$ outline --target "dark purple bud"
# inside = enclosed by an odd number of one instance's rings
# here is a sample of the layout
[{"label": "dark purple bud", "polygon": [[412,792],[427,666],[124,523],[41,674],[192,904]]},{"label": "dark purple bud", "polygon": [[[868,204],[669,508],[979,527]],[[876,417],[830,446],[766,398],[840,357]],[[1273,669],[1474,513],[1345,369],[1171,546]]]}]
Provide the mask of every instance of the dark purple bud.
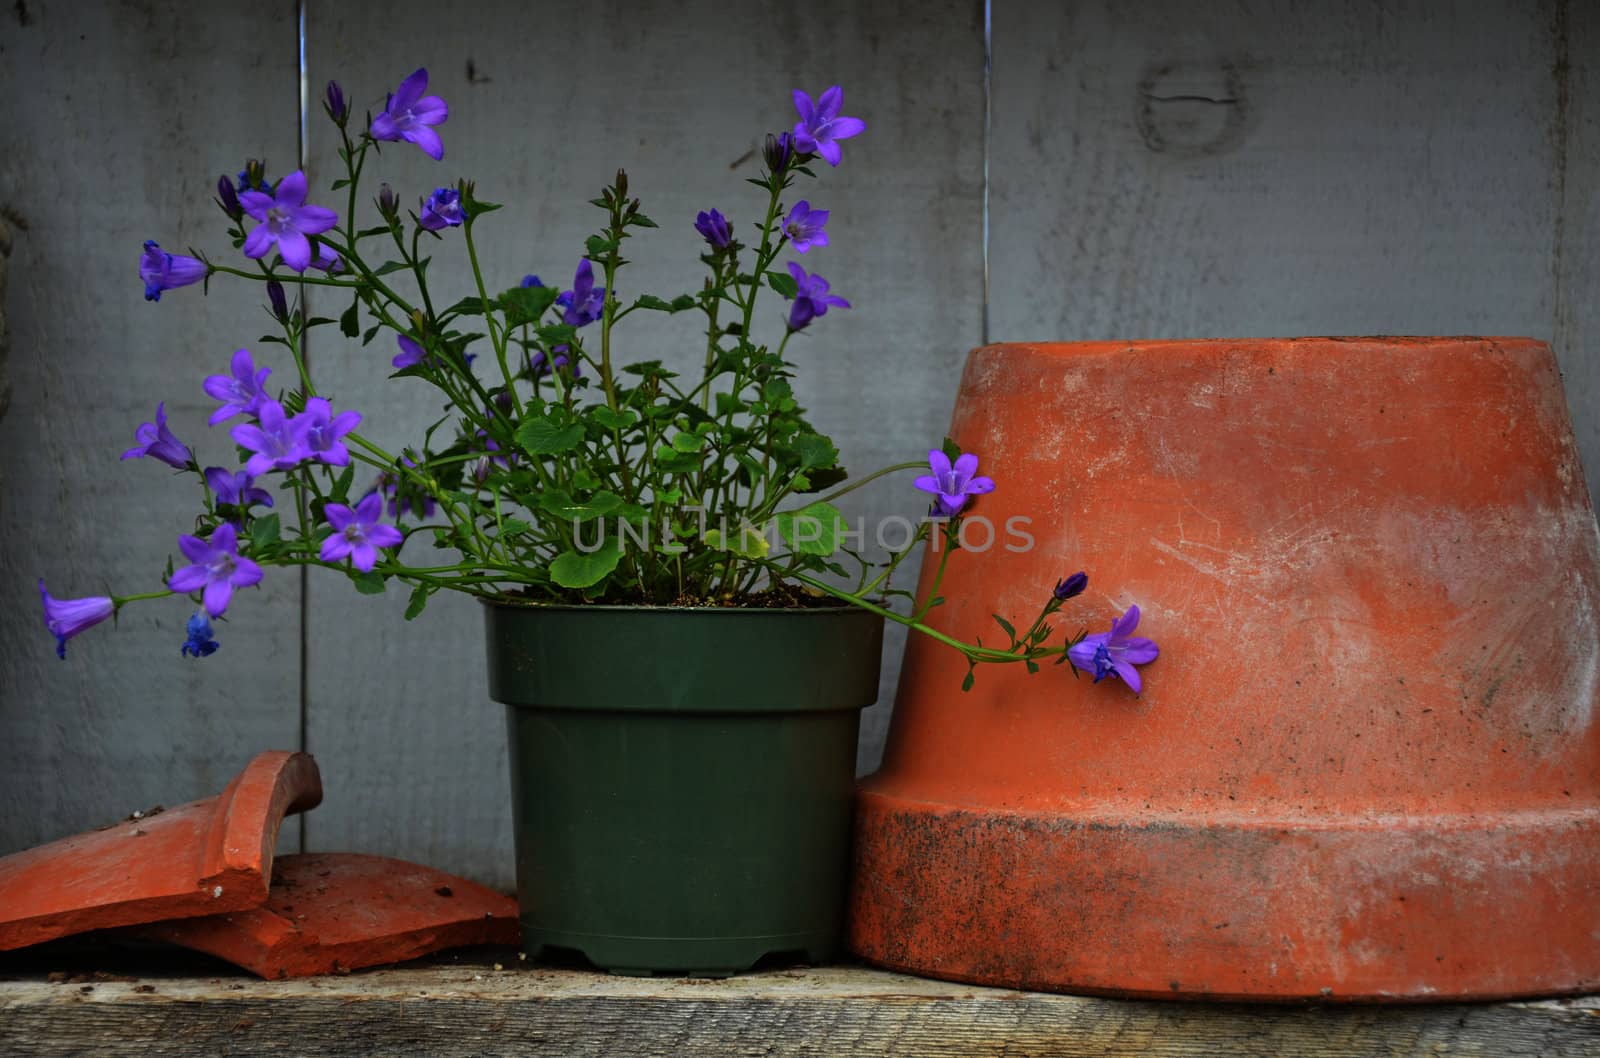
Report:
[{"label": "dark purple bud", "polygon": [[399,203],[397,195],[387,183],[381,183],[377,203],[380,212],[386,220],[393,222],[398,216]]},{"label": "dark purple bud", "polygon": [[286,322],[289,314],[284,287],[276,280],[272,280],[267,283],[267,289],[273,314],[280,322]]},{"label": "dark purple bud", "polygon": [[794,151],[794,143],[792,134],[787,132],[776,135],[767,133],[763,154],[769,170],[773,175],[780,175],[793,159]]},{"label": "dark purple bud", "polygon": [[726,249],[732,240],[732,229],[726,218],[716,209],[699,212],[694,223],[694,228],[714,250]]},{"label": "dark purple bud", "polygon": [[348,104],[341,87],[336,80],[330,80],[327,85],[326,92],[326,105],[329,115],[339,126],[343,126],[348,116]]},{"label": "dark purple bud", "polygon": [[224,174],[218,179],[218,204],[230,219],[237,221],[244,215],[232,180]]},{"label": "dark purple bud", "polygon": [[1079,595],[1087,588],[1087,572],[1080,571],[1063,580],[1059,580],[1053,591],[1054,598],[1058,601],[1064,601]]}]

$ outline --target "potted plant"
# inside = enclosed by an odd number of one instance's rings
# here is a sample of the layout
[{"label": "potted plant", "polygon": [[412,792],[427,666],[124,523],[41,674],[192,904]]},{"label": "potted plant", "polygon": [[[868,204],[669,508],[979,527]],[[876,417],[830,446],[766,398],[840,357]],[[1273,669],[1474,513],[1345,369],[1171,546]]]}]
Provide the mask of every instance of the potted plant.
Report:
[{"label": "potted plant", "polygon": [[[201,459],[173,434],[161,405],[123,457],[155,459],[200,478],[205,502],[159,589],[123,596],[56,600],[39,584],[56,648],[132,601],[178,597],[198,602],[181,652],[203,658],[219,648],[212,623],[271,566],[317,566],[349,578],[359,592],[410,591],[409,620],[443,589],[484,600],[492,694],[508,708],[525,947],[569,947],[618,972],[734,973],[771,951],[827,960],[841,931],[858,711],[875,699],[883,619],[905,623],[963,653],[969,687],[978,663],[1073,664],[1135,685],[1155,645],[1110,632],[1053,642],[1052,616],[1087,583],[1082,572],[1047,587],[1031,625],[999,618],[993,643],[954,640],[924,621],[940,602],[937,574],[922,598],[890,586],[895,569],[922,542],[937,552],[936,570],[976,539],[973,500],[996,487],[954,443],[848,483],[834,444],[809,424],[791,389],[787,342],[848,305],[809,264],[829,242],[828,212],[793,194],[797,183],[841,162],[842,143],[865,130],[832,87],[815,99],[796,90],[794,127],[765,140],[761,217],[747,242],[717,208],[692,221],[704,278],[692,294],[617,298],[626,241],[656,227],[620,172],[593,202],[602,219],[565,285],[531,277],[492,286],[480,267],[475,240],[496,209],[467,179],[434,190],[409,210],[385,183],[367,207],[360,191],[382,149],[410,143],[437,160],[448,109],[419,70],[402,80],[382,112],[356,122],[340,85],[330,82],[323,107],[341,136],[344,170],[325,197],[312,195],[303,171],[272,179],[259,161],[216,186],[238,259],[174,254],[146,242],[139,269],[149,298],[219,276],[261,283],[275,328],[267,355],[242,349],[203,388],[220,403],[210,424],[228,427],[234,458]],[[325,326],[359,341],[364,355],[390,359],[396,384],[434,386],[447,412],[408,447],[391,452],[360,433],[362,415],[319,388],[303,352],[305,336]],[[865,558],[834,499],[884,475],[912,469],[932,508],[883,561]],[[625,361],[619,325],[661,313],[695,313],[706,321],[700,371],[686,378],[657,360]],[[462,239],[475,293],[448,305],[435,300],[426,242]],[[307,317],[285,284],[322,286],[350,300],[339,318]],[[785,303],[774,322],[756,312],[767,290]],[[985,547],[1007,540],[988,526]]]}]

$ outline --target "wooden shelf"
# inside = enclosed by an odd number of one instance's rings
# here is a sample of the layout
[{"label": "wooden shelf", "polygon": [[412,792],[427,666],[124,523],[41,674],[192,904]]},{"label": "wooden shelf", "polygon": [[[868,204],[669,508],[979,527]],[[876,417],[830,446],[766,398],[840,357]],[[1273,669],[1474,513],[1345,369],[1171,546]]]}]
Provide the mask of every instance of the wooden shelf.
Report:
[{"label": "wooden shelf", "polygon": [[229,972],[219,963],[190,963],[134,977],[125,958],[116,973],[47,972],[43,963],[0,963],[0,1053],[8,1057],[78,1055],[376,1056],[561,1056],[565,1058],[900,1055],[964,1058],[1099,1056],[1318,1058],[1341,1055],[1591,1058],[1600,1053],[1600,997],[1527,1002],[1386,1006],[1205,1004],[1116,1000],[971,987],[855,967],[780,970],[723,980],[636,979],[530,965],[508,950],[484,949],[432,962],[332,977],[270,982]]}]

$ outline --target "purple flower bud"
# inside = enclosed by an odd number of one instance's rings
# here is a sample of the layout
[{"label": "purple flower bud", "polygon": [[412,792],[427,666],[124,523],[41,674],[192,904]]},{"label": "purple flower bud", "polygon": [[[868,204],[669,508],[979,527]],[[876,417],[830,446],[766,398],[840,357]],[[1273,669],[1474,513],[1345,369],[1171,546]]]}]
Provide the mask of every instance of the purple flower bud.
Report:
[{"label": "purple flower bud", "polygon": [[272,312],[275,318],[282,322],[287,322],[289,313],[285,292],[281,283],[276,280],[272,280],[267,283],[267,291],[271,305]]},{"label": "purple flower bud", "polygon": [[190,285],[205,279],[209,272],[209,267],[205,262],[191,256],[165,253],[154,240],[146,240],[140,262],[139,273],[145,285],[145,297],[147,301],[159,301],[163,291]]},{"label": "purple flower bud", "polygon": [[732,240],[731,226],[725,217],[714,208],[709,211],[698,212],[694,225],[695,229],[714,250],[721,250],[727,248]]},{"label": "purple flower bud", "polygon": [[520,285],[524,288],[541,287],[545,286],[539,276],[532,274],[524,276]]},{"label": "purple flower bud", "polygon": [[326,105],[329,115],[342,128],[348,116],[348,104],[341,87],[336,80],[330,80],[327,85],[326,92]]},{"label": "purple flower bud", "polygon": [[436,232],[446,227],[459,226],[464,222],[465,215],[460,199],[459,190],[448,188],[437,188],[423,204],[419,220],[420,225],[425,229]]},{"label": "purple flower bud", "polygon": [[151,423],[141,423],[136,430],[136,439],[139,444],[123,453],[121,459],[153,457],[178,470],[188,469],[192,461],[191,453],[176,437],[167,425],[163,401],[158,406],[155,421]]},{"label": "purple flower bud", "polygon": [[115,611],[115,604],[110,597],[89,597],[78,599],[57,599],[51,596],[41,578],[38,583],[47,628],[57,639],[56,651],[60,659],[65,660],[65,647],[69,639],[112,616]]},{"label": "purple flower bud", "polygon": [[389,222],[395,220],[398,214],[399,204],[397,195],[387,183],[381,183],[377,203],[380,212]]},{"label": "purple flower bud", "polygon": [[218,204],[230,219],[237,221],[243,216],[243,210],[239,202],[233,182],[224,174],[218,179]]},{"label": "purple flower bud", "polygon": [[767,134],[763,151],[764,159],[772,175],[781,175],[794,157],[794,145],[792,133],[784,132],[778,135]]},{"label": "purple flower bud", "polygon": [[1082,593],[1086,588],[1088,579],[1086,572],[1080,571],[1063,580],[1059,580],[1053,591],[1054,598],[1058,601],[1065,601]]}]

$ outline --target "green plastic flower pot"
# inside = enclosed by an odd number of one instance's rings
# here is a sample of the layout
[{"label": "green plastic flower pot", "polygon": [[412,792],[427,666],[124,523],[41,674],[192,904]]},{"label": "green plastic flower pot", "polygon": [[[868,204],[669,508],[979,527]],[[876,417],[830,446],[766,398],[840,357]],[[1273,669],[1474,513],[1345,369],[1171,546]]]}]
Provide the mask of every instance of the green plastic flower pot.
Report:
[{"label": "green plastic flower pot", "polygon": [[573,950],[612,973],[728,976],[772,954],[817,963],[832,960],[840,944],[849,867],[855,759],[860,710],[878,695],[882,618],[855,608],[755,609],[486,606],[491,696],[508,707],[517,870],[524,949],[532,959],[551,949]]}]

